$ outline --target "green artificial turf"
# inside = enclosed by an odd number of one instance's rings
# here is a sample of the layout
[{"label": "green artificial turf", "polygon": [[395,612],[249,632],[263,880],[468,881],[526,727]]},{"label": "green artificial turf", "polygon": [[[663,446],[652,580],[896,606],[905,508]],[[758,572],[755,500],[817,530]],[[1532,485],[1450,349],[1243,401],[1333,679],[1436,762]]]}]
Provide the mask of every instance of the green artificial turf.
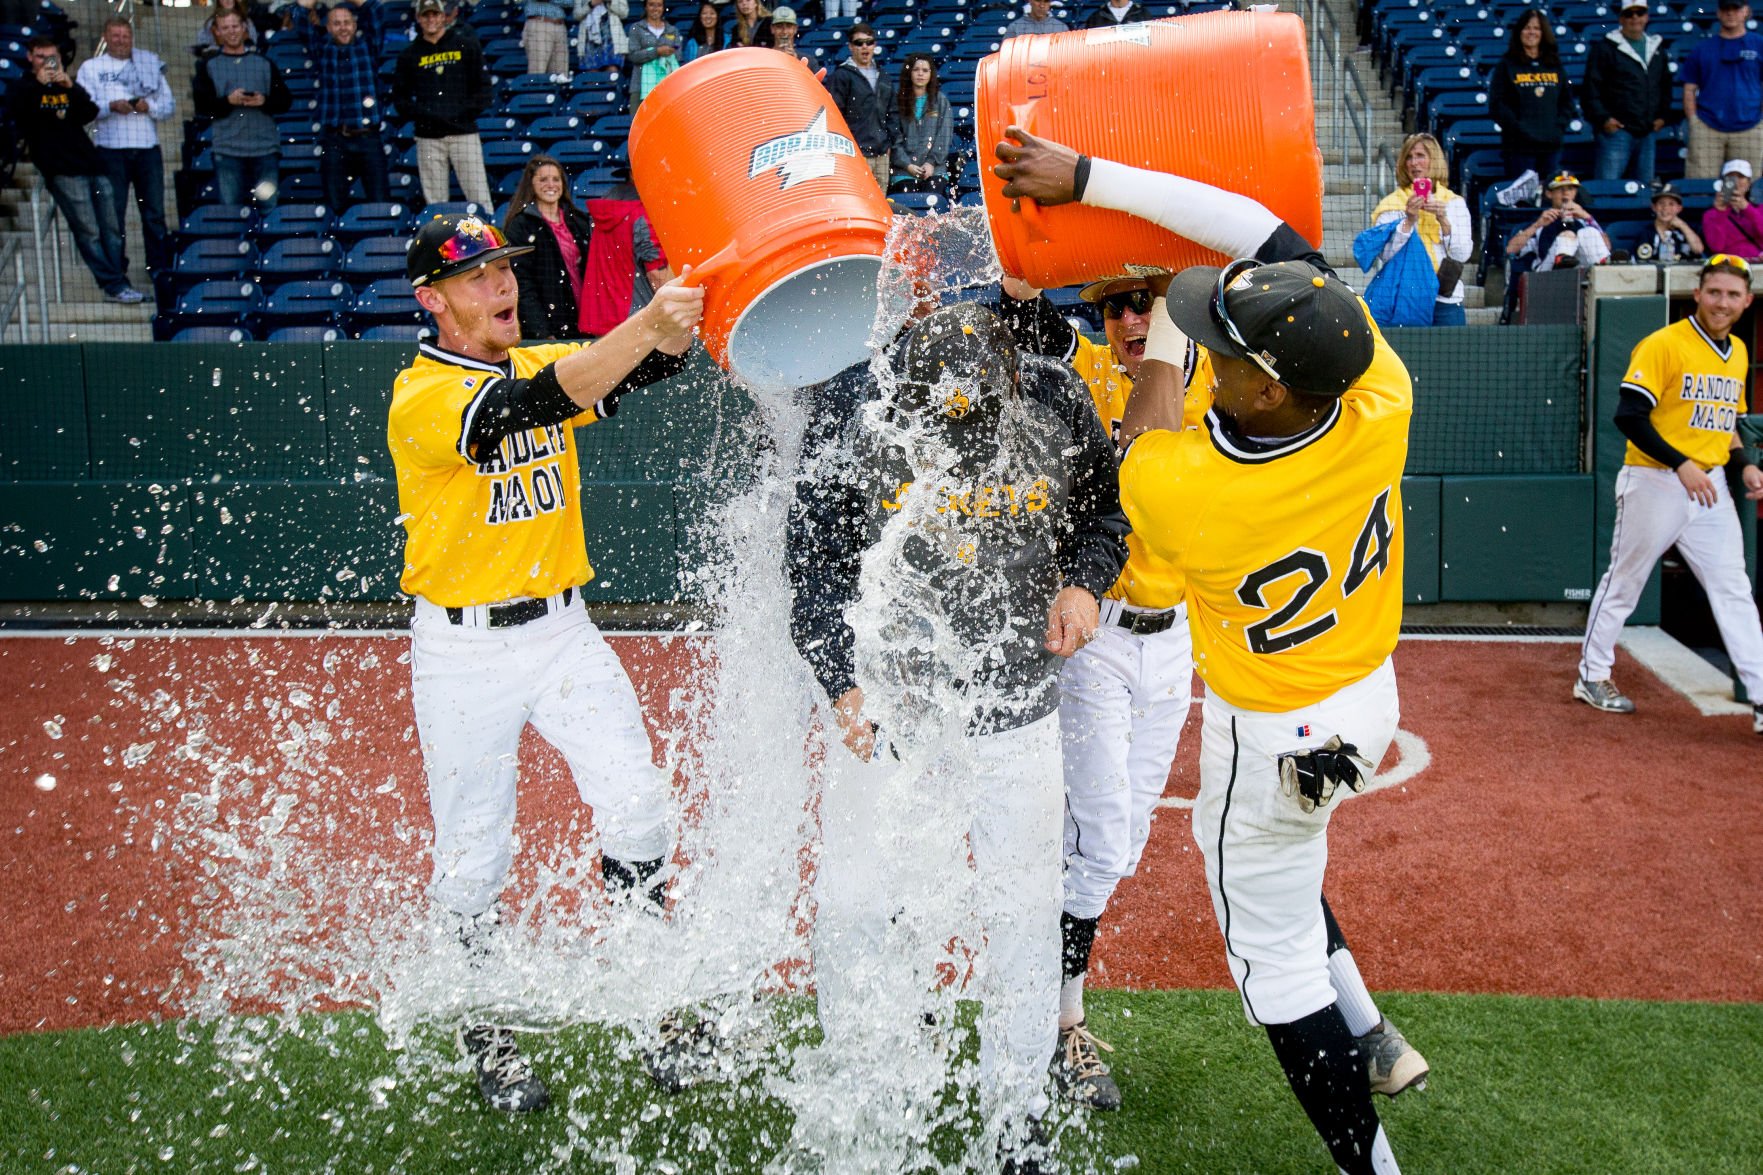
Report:
[{"label": "green artificial turf", "polygon": [[[211,1028],[165,1025],[23,1035],[0,1040],[0,1171],[34,1171],[578,1171],[757,1172],[788,1136],[788,1115],[755,1078],[740,1087],[702,1086],[668,1100],[651,1093],[639,1065],[613,1036],[592,1027],[524,1041],[557,1096],[550,1111],[516,1121],[481,1110],[462,1073],[429,1067],[430,1050],[393,1053],[369,1016],[357,1013],[306,1018],[254,1060],[222,1060]],[[1763,1169],[1763,1007],[1407,994],[1380,1000],[1435,1068],[1428,1091],[1378,1103],[1398,1158],[1407,1172],[1757,1172]],[[1286,1087],[1262,1034],[1246,1026],[1231,992],[1097,992],[1087,996],[1092,1029],[1117,1048],[1111,1059],[1128,1107],[1071,1123],[1060,1143],[1067,1169],[1075,1171],[1325,1173],[1333,1169]]]}]

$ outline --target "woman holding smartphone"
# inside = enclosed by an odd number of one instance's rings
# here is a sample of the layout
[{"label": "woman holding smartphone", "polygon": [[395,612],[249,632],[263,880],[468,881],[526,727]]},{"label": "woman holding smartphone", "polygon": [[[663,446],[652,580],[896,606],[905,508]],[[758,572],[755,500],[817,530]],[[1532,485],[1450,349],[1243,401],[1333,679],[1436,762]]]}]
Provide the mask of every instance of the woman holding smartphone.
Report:
[{"label": "woman holding smartphone", "polygon": [[1465,325],[1463,267],[1473,251],[1472,224],[1466,201],[1447,188],[1448,169],[1443,149],[1433,135],[1421,133],[1404,139],[1397,157],[1398,188],[1381,201],[1372,215],[1373,227],[1395,223],[1395,229],[1383,247],[1380,260],[1387,264],[1417,236],[1425,251],[1437,286],[1432,320],[1434,326]]}]

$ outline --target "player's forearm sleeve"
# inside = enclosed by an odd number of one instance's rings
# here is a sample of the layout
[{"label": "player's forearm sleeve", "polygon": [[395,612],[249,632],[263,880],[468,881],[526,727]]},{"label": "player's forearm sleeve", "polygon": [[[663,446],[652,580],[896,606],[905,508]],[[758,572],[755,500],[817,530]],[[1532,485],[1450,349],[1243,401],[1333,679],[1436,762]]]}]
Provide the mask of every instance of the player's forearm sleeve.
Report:
[{"label": "player's forearm sleeve", "polygon": [[1001,294],[999,300],[999,316],[1009,330],[1016,345],[1024,351],[1053,358],[1068,363],[1076,351],[1077,332],[1044,295],[1025,301]]},{"label": "player's forearm sleeve", "polygon": [[1282,223],[1276,215],[1253,199],[1197,181],[1129,166],[1102,159],[1092,159],[1082,198],[1084,204],[1133,214],[1233,258],[1254,256]]},{"label": "player's forearm sleeve", "polygon": [[676,356],[656,350],[651,352],[604,397],[595,408],[597,413],[602,419],[616,414],[620,398],[636,390],[681,374],[685,369],[689,352]]},{"label": "player's forearm sleeve", "polygon": [[856,593],[860,557],[860,534],[852,520],[861,518],[861,502],[835,485],[802,479],[789,516],[786,537],[786,573],[791,589],[790,635],[793,643],[830,699],[835,701],[856,684],[854,666],[854,635],[845,619],[845,609]]},{"label": "player's forearm sleeve", "polygon": [[486,380],[477,396],[467,404],[461,419],[462,455],[483,455],[498,446],[503,438],[520,431],[564,422],[579,414],[582,410],[563,390],[552,365],[548,365],[528,379],[511,379],[493,376]]},{"label": "player's forearm sleeve", "polygon": [[1645,455],[1670,469],[1675,469],[1689,459],[1663,439],[1651,421],[1652,402],[1643,393],[1625,386],[1622,391],[1614,422],[1619,431]]}]

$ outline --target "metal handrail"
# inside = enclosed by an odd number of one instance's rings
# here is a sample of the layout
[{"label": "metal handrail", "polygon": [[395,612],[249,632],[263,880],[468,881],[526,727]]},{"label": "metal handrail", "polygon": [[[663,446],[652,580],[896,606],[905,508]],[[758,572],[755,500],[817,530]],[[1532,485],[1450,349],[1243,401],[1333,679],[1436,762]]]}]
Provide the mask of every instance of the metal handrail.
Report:
[{"label": "metal handrail", "polygon": [[[33,179],[29,193],[31,213],[31,230],[39,312],[39,342],[49,342],[49,306],[62,304],[65,300],[62,261],[63,238],[59,228],[63,218],[60,207],[52,198],[46,199],[44,181],[40,174]],[[54,300],[49,300],[49,276],[52,271]],[[49,239],[47,264],[45,264],[44,237]]]},{"label": "metal handrail", "polygon": [[0,272],[4,272],[9,264],[14,268],[15,280],[9,285],[0,285],[0,341],[4,341],[6,334],[11,328],[16,311],[21,342],[29,342],[29,315],[23,251],[17,237],[8,237],[0,246]]}]

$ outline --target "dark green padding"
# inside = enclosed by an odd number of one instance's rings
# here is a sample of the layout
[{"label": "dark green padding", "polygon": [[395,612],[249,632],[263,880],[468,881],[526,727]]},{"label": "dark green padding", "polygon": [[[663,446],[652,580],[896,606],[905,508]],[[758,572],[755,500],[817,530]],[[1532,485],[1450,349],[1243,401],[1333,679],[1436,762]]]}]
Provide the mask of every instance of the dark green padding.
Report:
[{"label": "dark green padding", "polygon": [[189,478],[199,479],[308,478],[324,476],[327,468],[322,344],[246,344],[201,347],[119,343],[85,345],[86,385],[93,477],[114,479]]},{"label": "dark green padding", "polygon": [[90,477],[83,349],[78,345],[0,345],[0,402],[5,404],[6,424],[0,431],[0,481],[75,480]]},{"label": "dark green padding", "polygon": [[1401,488],[1404,511],[1404,603],[1433,603],[1439,599],[1440,579],[1440,479],[1435,477],[1404,477]]},{"label": "dark green padding", "polygon": [[404,534],[398,515],[396,490],[391,482],[319,482],[243,481],[193,486],[190,510],[194,564],[199,578],[199,599],[384,601],[397,598]]},{"label": "dark green padding", "polygon": [[[1615,517],[1615,478],[1624,461],[1626,441],[1613,423],[1620,396],[1620,388],[1632,350],[1645,336],[1667,325],[1667,299],[1662,296],[1603,298],[1595,301],[1596,335],[1591,348],[1587,406],[1592,442],[1591,467],[1596,479],[1592,541],[1594,586],[1608,565]],[[1630,619],[1629,624],[1658,624],[1661,614],[1660,572],[1655,567]]]},{"label": "dark green padding", "polygon": [[582,488],[582,504],[588,557],[597,574],[583,592],[588,602],[637,603],[664,603],[682,600],[679,554],[680,542],[674,487],[644,482],[585,483]]},{"label": "dark green padding", "polygon": [[1440,598],[1449,601],[1589,601],[1594,584],[1592,550],[1594,480],[1589,474],[1529,477],[1447,477],[1441,480]]},{"label": "dark green padding", "polygon": [[394,476],[387,440],[388,415],[394,383],[398,373],[410,364],[416,353],[415,343],[375,341],[324,343],[323,360],[329,468],[340,477],[351,480],[365,474],[390,479]]},{"label": "dark green padding", "polygon": [[0,598],[11,601],[58,600],[184,599],[198,594],[191,558],[190,492],[183,483],[85,482],[0,482]]}]

